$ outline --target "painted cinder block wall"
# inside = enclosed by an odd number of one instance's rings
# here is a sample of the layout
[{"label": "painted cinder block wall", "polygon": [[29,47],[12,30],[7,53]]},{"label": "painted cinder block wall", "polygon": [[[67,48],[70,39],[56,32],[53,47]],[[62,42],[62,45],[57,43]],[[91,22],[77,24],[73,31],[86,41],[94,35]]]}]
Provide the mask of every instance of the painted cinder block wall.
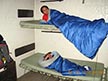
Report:
[{"label": "painted cinder block wall", "polygon": [[19,64],[21,59],[26,57],[32,54],[33,54],[34,51],[32,51],[24,55],[17,57],[15,57],[15,49],[24,45],[25,45],[35,42],[34,39],[35,41],[34,36],[34,30],[26,29],[21,28],[19,24],[20,21],[23,20],[30,20],[34,18],[18,18],[17,15],[17,9],[32,9],[33,11],[34,7],[34,0],[0,0],[0,35],[1,33],[9,46],[10,53],[11,51],[12,53],[11,55],[12,57],[16,62],[17,73],[17,77],[19,77],[24,74],[24,70],[19,67]]}]

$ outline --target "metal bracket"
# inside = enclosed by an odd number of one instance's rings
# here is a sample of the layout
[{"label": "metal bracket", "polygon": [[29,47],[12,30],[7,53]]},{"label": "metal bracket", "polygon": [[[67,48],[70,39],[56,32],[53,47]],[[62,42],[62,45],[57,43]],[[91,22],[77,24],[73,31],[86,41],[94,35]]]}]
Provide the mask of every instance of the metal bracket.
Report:
[{"label": "metal bracket", "polygon": [[86,3],[85,2],[85,0],[82,0],[82,4]]}]

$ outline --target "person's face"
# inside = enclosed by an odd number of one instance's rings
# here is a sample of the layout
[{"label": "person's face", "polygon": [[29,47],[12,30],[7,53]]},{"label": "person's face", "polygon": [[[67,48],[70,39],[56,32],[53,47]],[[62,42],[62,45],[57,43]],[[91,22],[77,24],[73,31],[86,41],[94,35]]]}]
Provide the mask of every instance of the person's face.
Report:
[{"label": "person's face", "polygon": [[49,13],[49,9],[48,9],[45,7],[42,8],[43,14],[48,14]]},{"label": "person's face", "polygon": [[45,58],[43,59],[47,60],[52,58],[53,56],[51,54],[47,54]]}]

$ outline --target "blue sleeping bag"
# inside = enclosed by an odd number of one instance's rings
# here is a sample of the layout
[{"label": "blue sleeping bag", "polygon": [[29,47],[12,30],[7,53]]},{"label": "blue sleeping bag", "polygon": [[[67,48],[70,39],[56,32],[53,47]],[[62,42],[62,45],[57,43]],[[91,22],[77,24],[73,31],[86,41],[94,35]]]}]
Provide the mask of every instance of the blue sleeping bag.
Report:
[{"label": "blue sleeping bag", "polygon": [[55,70],[63,75],[68,76],[66,75],[71,76],[86,76],[86,72],[89,71],[93,70],[92,69],[92,68],[86,65],[82,66],[77,64],[73,62],[68,60],[69,59],[62,58],[58,52],[54,51],[51,53],[53,56],[53,58],[46,60],[44,60],[44,56],[40,57],[39,60],[39,65],[46,68]]},{"label": "blue sleeping bag", "polygon": [[106,23],[105,23],[104,19],[101,19],[92,21],[78,17],[74,16],[71,15],[71,16],[64,13],[62,13],[56,10],[51,9],[50,12],[50,19],[47,23],[47,24],[54,25],[55,25],[55,27],[59,28],[59,29],[68,40],[75,45],[76,48],[83,54],[87,57],[91,59],[93,59],[95,56],[99,48],[106,37],[108,33],[108,24]]}]

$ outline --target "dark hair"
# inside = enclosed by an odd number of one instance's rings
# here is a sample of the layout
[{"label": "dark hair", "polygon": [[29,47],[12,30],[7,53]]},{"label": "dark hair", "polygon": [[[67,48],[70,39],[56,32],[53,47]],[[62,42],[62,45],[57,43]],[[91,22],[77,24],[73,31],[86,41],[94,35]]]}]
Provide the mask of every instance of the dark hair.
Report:
[{"label": "dark hair", "polygon": [[43,14],[42,8],[43,10],[44,6],[45,8],[49,9],[48,6],[45,5],[41,7],[40,10]]},{"label": "dark hair", "polygon": [[53,52],[49,52],[45,54],[44,57],[44,59],[47,55],[52,53]]}]

